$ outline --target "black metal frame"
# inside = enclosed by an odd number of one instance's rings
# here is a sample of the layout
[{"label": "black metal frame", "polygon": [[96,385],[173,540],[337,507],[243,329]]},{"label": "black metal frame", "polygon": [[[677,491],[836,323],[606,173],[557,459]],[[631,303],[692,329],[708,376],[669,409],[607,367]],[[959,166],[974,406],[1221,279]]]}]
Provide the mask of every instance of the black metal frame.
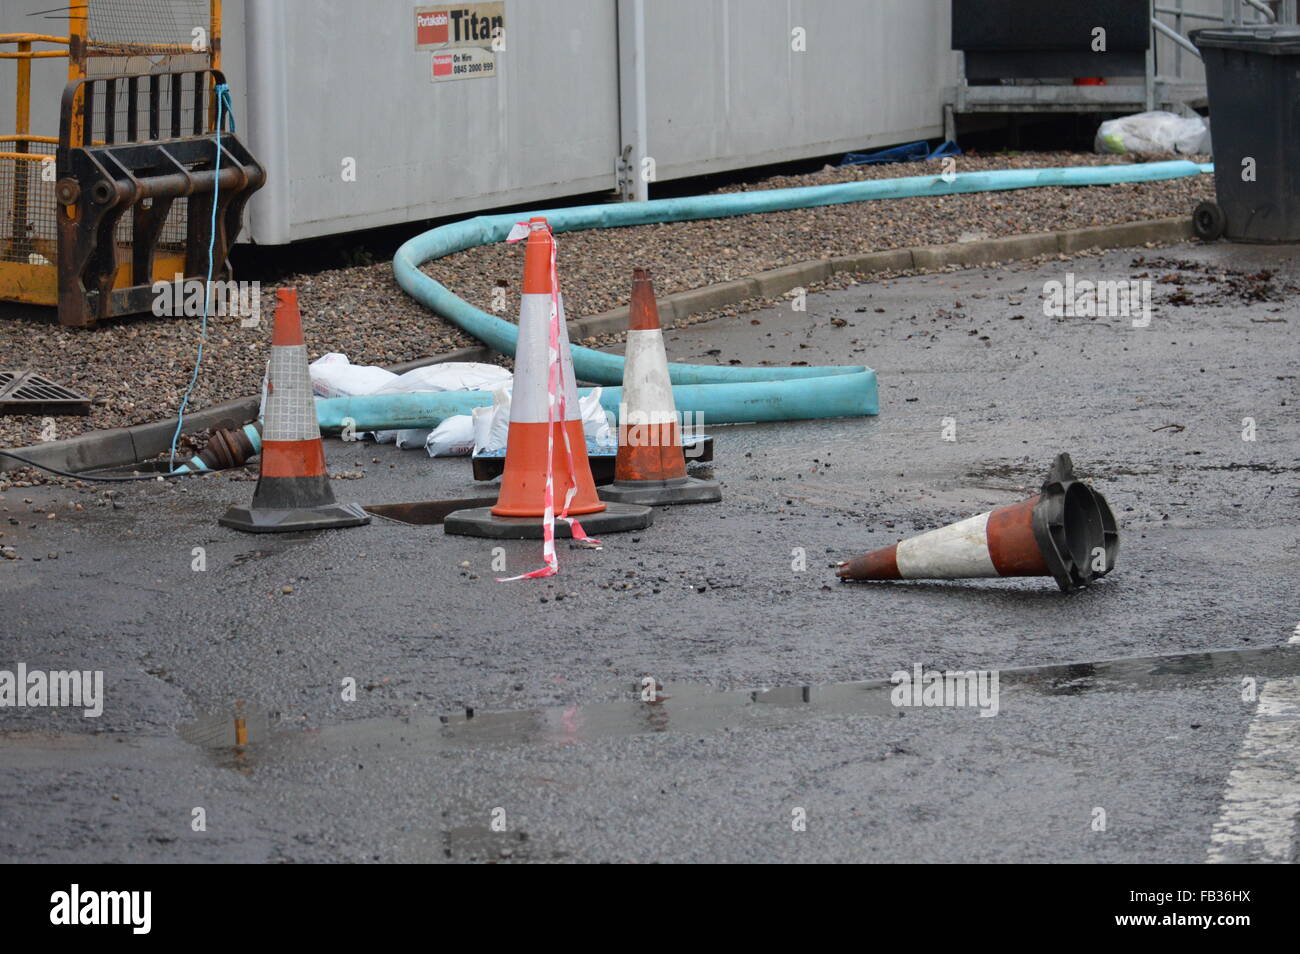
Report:
[{"label": "black metal frame", "polygon": [[[154,262],[162,229],[174,201],[183,198],[187,203],[184,278],[206,280],[215,186],[217,193],[216,235],[213,245],[213,281],[229,279],[228,252],[240,230],[244,208],[251,194],[265,183],[266,173],[232,132],[220,134],[220,172],[215,172],[217,153],[208,118],[216,87],[226,81],[219,70],[203,70],[88,78],[68,83],[63,93],[57,163],[59,318],[63,325],[86,326],[107,317],[151,311],[154,294]],[[128,210],[134,219],[130,286],[113,289],[117,266],[114,231]],[[128,98],[124,136],[119,137],[116,96],[119,84],[127,84]],[[187,96],[192,102],[192,121],[183,129],[182,105]],[[81,117],[81,142],[72,143],[73,118]],[[93,144],[97,108],[104,144]],[[161,103],[165,83],[170,101],[169,115],[164,118]],[[148,109],[139,109],[141,84],[146,87]]]}]

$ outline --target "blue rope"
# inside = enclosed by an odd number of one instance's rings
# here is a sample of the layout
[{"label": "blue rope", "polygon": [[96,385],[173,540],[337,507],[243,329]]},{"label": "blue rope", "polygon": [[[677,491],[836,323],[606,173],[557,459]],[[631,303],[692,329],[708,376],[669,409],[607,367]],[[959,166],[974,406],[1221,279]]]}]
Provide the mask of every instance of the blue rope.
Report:
[{"label": "blue rope", "polygon": [[214,266],[216,224],[218,204],[221,151],[220,139],[225,122],[229,120],[230,132],[236,131],[229,85],[222,83],[215,88],[217,111],[214,136],[215,155],[214,179],[207,272],[205,286],[204,302],[196,360],[192,376],[179,408],[176,428],[171,442],[169,469],[174,471],[177,445],[182,430],[185,412],[199,376],[206,336],[210,304],[211,283]]}]

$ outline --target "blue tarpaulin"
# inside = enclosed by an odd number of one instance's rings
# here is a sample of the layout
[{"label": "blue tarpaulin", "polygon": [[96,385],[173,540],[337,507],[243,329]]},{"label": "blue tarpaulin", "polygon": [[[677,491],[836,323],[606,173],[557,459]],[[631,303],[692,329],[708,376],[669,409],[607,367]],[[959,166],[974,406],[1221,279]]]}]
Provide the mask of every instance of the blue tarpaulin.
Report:
[{"label": "blue tarpaulin", "polygon": [[925,140],[887,148],[869,153],[850,153],[845,155],[839,165],[873,164],[932,160],[949,156],[962,155],[962,150],[955,142],[945,141],[932,151]]}]

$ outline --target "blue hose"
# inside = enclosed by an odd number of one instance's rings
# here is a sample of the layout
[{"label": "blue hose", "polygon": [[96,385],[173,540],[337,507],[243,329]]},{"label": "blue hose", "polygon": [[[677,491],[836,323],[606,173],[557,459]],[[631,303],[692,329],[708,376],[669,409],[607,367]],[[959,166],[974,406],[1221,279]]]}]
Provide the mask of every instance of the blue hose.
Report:
[{"label": "blue hose", "polygon": [[[723,424],[855,416],[878,413],[874,373],[868,371],[854,374],[789,380],[718,383],[674,386],[673,393],[678,410],[696,413],[703,424]],[[452,391],[444,392],[419,392],[316,400],[318,423],[322,430],[340,430],[350,422],[356,431],[435,427],[448,417],[469,414],[475,408],[492,404],[492,393],[484,391]],[[605,410],[618,414],[622,395],[622,387],[604,387],[599,402]],[[587,396],[593,388],[579,389],[579,396]]]},{"label": "blue hose", "polygon": [[[261,434],[255,424],[246,424],[241,428],[252,448],[252,452],[247,455],[251,457],[261,453],[262,447]],[[189,461],[174,469],[172,473],[178,474],[193,471],[198,473],[211,470],[199,455],[194,455]]]},{"label": "blue hose", "polygon": [[[554,209],[543,212],[554,233],[715,218],[890,198],[948,195],[1049,186],[1090,186],[1172,179],[1212,172],[1214,166],[1180,160],[1154,163],[960,173],[949,177],[928,175],[827,185]],[[668,368],[674,386],[720,386],[730,390],[707,390],[702,387],[673,387],[678,410],[700,412],[709,423],[878,414],[875,372],[866,367],[723,367],[671,363]],[[502,241],[515,223],[529,216],[521,212],[477,217],[432,229],[405,242],[392,262],[398,284],[415,299],[499,353],[514,355],[518,334],[517,326],[474,307],[419,270],[421,264],[467,249]],[[436,426],[443,418],[489,402],[490,396],[473,392],[402,395],[317,401],[321,427],[338,428],[343,418],[352,417],[358,430]],[[572,350],[575,376],[604,386],[622,384],[623,357],[576,346]],[[617,390],[611,389],[602,397],[602,406],[618,408]],[[803,382],[802,387],[776,387],[780,382]]]}]

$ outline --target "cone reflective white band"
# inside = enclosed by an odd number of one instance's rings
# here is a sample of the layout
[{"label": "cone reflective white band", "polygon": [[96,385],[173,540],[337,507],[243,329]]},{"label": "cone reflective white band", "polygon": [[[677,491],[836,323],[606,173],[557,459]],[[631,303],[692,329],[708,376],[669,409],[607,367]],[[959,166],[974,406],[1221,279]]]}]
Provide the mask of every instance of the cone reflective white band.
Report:
[{"label": "cone reflective white band", "polygon": [[668,371],[662,329],[657,328],[644,330],[628,330],[626,343],[623,403],[638,415],[638,419],[628,423],[657,425],[677,422],[677,416]]},{"label": "cone reflective white band", "polygon": [[[547,379],[549,367],[550,317],[552,298],[548,294],[524,293],[522,297],[518,344],[516,350],[515,384],[512,389],[509,419],[511,423],[548,423],[548,404],[553,398],[548,388],[534,386],[533,382]],[[560,334],[558,338],[564,390],[564,420],[579,420],[581,415],[567,334]],[[560,320],[563,327],[564,317],[562,296],[560,296]]]},{"label": "cone reflective white band", "polygon": [[269,389],[276,399],[266,401],[263,435],[263,441],[293,441],[318,439],[320,435],[308,368],[306,345],[276,345],[271,348],[268,376]]},{"label": "cone reflective white band", "polygon": [[957,579],[990,577],[999,575],[989,551],[987,529],[990,513],[986,513],[898,542],[896,550],[896,559],[899,576],[904,579],[929,578]]}]

